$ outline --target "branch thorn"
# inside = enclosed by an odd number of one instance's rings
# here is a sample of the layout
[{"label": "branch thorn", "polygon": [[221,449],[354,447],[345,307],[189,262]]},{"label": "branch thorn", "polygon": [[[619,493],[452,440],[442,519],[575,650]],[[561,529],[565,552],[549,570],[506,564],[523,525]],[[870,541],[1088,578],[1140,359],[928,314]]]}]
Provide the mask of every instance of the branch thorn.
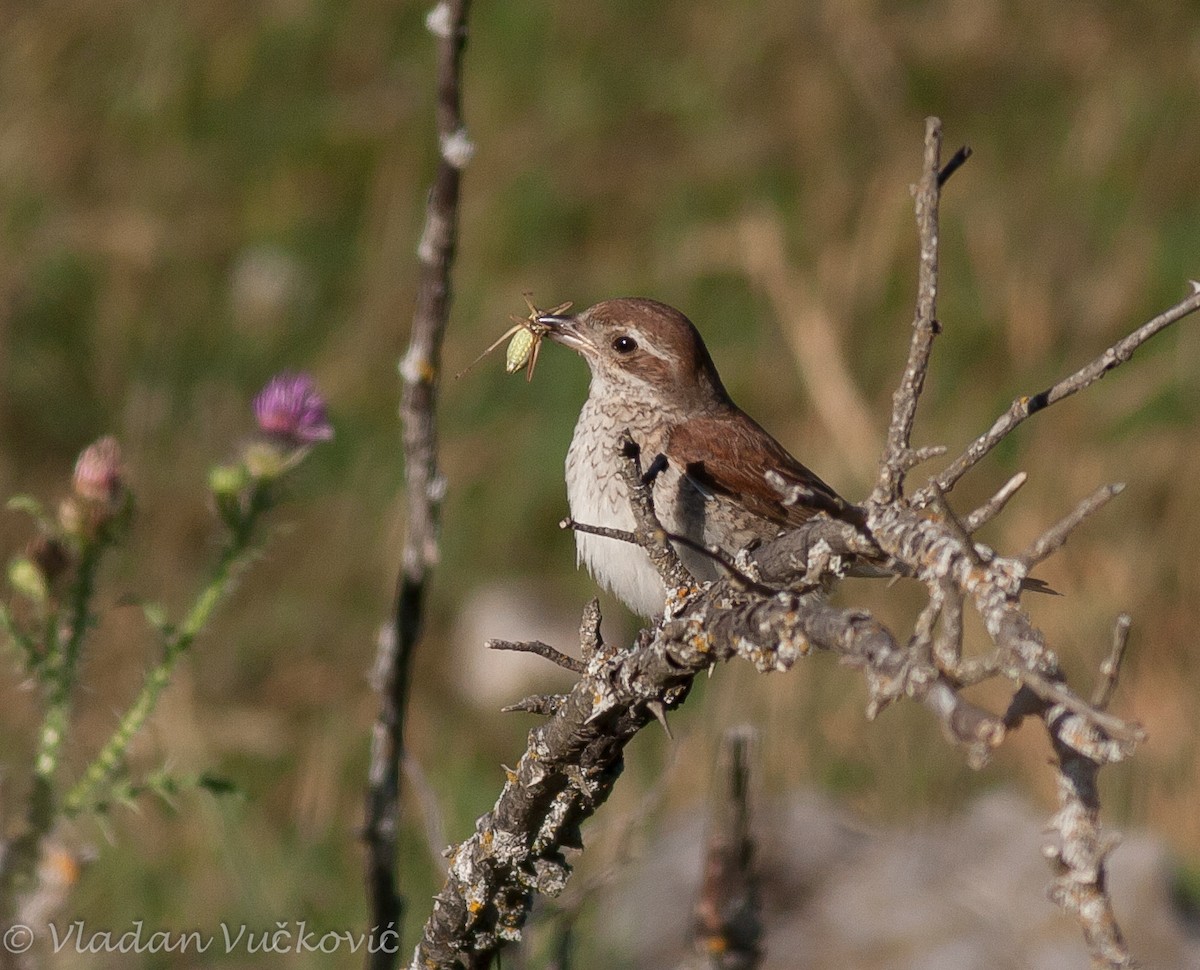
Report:
[{"label": "branch thorn", "polygon": [[647,708],[659,722],[669,739],[674,740],[672,732],[669,726],[666,713],[666,709],[662,701],[655,699],[646,702]]}]

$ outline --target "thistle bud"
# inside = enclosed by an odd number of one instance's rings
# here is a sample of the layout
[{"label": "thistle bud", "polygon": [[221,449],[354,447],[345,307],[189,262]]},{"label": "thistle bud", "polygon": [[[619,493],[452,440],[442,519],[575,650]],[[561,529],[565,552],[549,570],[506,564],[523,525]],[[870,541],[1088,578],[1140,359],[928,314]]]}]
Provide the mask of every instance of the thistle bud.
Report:
[{"label": "thistle bud", "polygon": [[36,564],[26,556],[16,557],[9,565],[8,572],[8,580],[13,589],[31,601],[39,605],[45,602],[48,596],[48,586],[46,578]]},{"label": "thistle bud", "polygon": [[249,477],[245,464],[229,464],[215,467],[209,471],[208,483],[210,489],[216,496],[237,496],[248,483]]},{"label": "thistle bud", "polygon": [[76,496],[92,502],[115,505],[124,486],[124,472],[120,447],[116,439],[107,435],[90,445],[79,456],[74,470],[73,487]]}]

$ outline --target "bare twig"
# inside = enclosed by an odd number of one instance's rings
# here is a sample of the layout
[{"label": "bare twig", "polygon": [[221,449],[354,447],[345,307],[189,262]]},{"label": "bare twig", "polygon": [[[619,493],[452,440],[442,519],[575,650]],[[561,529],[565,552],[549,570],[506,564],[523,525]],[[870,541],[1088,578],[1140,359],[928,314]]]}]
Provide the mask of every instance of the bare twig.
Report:
[{"label": "bare twig", "polygon": [[1110,702],[1117,685],[1120,667],[1123,661],[1127,645],[1132,620],[1128,614],[1120,614],[1114,624],[1112,645],[1110,654],[1102,664],[1100,668],[1101,679],[1097,684],[1093,693],[1092,706],[1099,710],[1105,710]]},{"label": "bare twig", "polygon": [[526,697],[519,701],[501,708],[502,713],[522,712],[548,716],[552,716],[559,710],[566,699],[566,695],[558,694],[538,694]]},{"label": "bare twig", "polygon": [[901,468],[906,472],[928,461],[946,454],[948,448],[943,445],[932,445],[914,449],[907,449],[899,460]]},{"label": "bare twig", "polygon": [[[1142,738],[1142,730],[1094,709],[1063,686],[1055,657],[1046,648],[1043,636],[1016,602],[1027,571],[1021,560],[997,557],[980,567],[948,525],[927,519],[915,511],[892,505],[870,508],[869,528],[883,549],[899,561],[908,565],[926,585],[949,583],[968,595],[994,641],[1007,657],[1001,668],[1047,702],[1058,704],[1085,721],[1090,733],[1080,738],[1091,746],[1109,745],[1106,760],[1119,760]],[[1096,731],[1104,731],[1112,742],[1095,737]]]},{"label": "bare twig", "polygon": [[589,662],[597,654],[603,650],[604,645],[600,629],[602,617],[598,598],[593,598],[584,609],[581,618],[579,637],[581,655],[585,662]]},{"label": "bare twig", "polygon": [[670,728],[667,716],[667,711],[663,701],[654,699],[647,702],[646,706],[661,726],[669,739],[673,740],[674,736]]},{"label": "bare twig", "polygon": [[1030,568],[1046,559],[1063,546],[1072,532],[1087,518],[1096,512],[1126,488],[1122,482],[1103,486],[1082,501],[1066,516],[1045,532],[1026,550],[1018,558]]},{"label": "bare twig", "polygon": [[990,651],[985,655],[961,661],[954,670],[952,679],[958,686],[967,687],[977,684],[1001,674],[1005,666],[1004,659],[1004,651],[1000,649]]},{"label": "bare twig", "polygon": [[[990,452],[1025,419],[1043,409],[1092,385],[1118,366],[1128,361],[1139,347],[1151,338],[1200,308],[1200,292],[1195,292],[1152,319],[1073,373],[1036,395],[1017,397],[1005,413],[998,418],[989,430],[974,440],[958,458],[932,480],[943,492],[949,492],[961,477]],[[932,490],[926,487],[913,496],[917,504],[926,504],[931,500]]]},{"label": "bare twig", "polygon": [[753,591],[766,596],[775,595],[779,590],[758,581],[744,571],[717,546],[707,546],[681,534],[666,531],[665,535],[672,543],[680,545],[716,563],[731,580],[740,588]]},{"label": "bare twig", "polygon": [[1118,760],[1125,755],[1132,752],[1133,747],[1145,740],[1145,731],[1139,724],[1131,724],[1100,709],[1074,694],[1064,683],[1050,679],[1033,671],[1022,670],[1018,672],[1018,679],[1036,695],[1046,701],[1059,706],[1101,729],[1120,747],[1115,756],[1106,760]]},{"label": "bare twig", "polygon": [[940,678],[930,686],[924,698],[926,706],[938,716],[947,739],[965,749],[968,765],[977,770],[985,766],[992,751],[1000,745],[1006,736],[1006,730],[1002,719],[968,702],[952,683]]},{"label": "bare twig", "polygon": [[[671,541],[678,541],[692,548],[695,544],[689,539],[668,533],[659,522],[653,504],[652,489],[657,460],[645,476],[640,469],[640,449],[625,431],[618,440],[618,450],[623,460],[619,465],[621,477],[627,487],[636,528],[632,531],[581,523],[568,516],[559,522],[560,528],[612,539],[641,546],[646,552],[668,591],[687,588],[694,580],[680,561]],[[742,575],[734,566],[724,563],[734,574]],[[713,555],[706,547],[696,546],[703,553]]]},{"label": "bare twig", "polygon": [[[1100,808],[1097,782],[1098,770],[1105,761],[1086,750],[1071,733],[1079,730],[1079,723],[1068,717],[1044,717],[1058,758],[1057,775],[1059,809],[1048,826],[1054,838],[1043,847],[1057,874],[1050,892],[1051,900],[1079,919],[1095,966],[1119,970],[1135,966],[1118,924],[1107,888],[1107,858],[1120,841],[1118,836],[1103,831],[1099,818]],[[1122,613],[1114,626],[1112,651],[1100,669],[1103,676],[1093,696],[1093,708],[1103,709],[1112,697],[1128,638],[1130,618]]]},{"label": "bare twig", "polygon": [[876,502],[892,500],[902,495],[906,454],[909,450],[917,404],[924,385],[934,338],[939,328],[936,318],[936,305],[938,281],[938,220],[940,155],[942,135],[940,119],[931,117],[926,119],[923,174],[916,191],[916,208],[920,245],[917,301],[908,360],[900,384],[893,397],[893,406],[886,447],[881,462],[878,482],[871,498]]},{"label": "bare twig", "polygon": [[944,186],[949,179],[973,154],[973,150],[969,146],[965,145],[960,147],[946,164],[938,173],[937,179],[939,189]]},{"label": "bare twig", "polygon": [[763,581],[770,586],[790,586],[797,578],[811,580],[810,566],[818,561],[831,566],[839,561],[848,563],[859,557],[872,559],[883,555],[877,545],[863,532],[842,521],[817,516],[777,539],[751,551],[749,555]]},{"label": "bare twig", "polygon": [[609,538],[629,544],[637,545],[639,540],[633,531],[610,527],[597,526],[579,522],[569,516],[562,519],[558,524],[560,529]]},{"label": "bare twig", "polygon": [[940,619],[940,629],[934,638],[932,649],[933,658],[943,672],[959,675],[962,656],[963,622],[963,598],[958,590],[941,588]]},{"label": "bare twig", "polygon": [[[1027,481],[1027,475],[1023,472],[1019,472],[1007,481],[987,503],[970,513],[963,522],[963,526],[969,534],[973,534],[998,515],[1006,506],[1008,502]],[[938,494],[945,495],[939,489]]]},{"label": "bare twig", "polygon": [[[363,837],[366,847],[366,874],[372,942],[387,930],[398,931],[404,903],[395,879],[401,766],[404,756],[404,723],[414,652],[422,631],[424,600],[430,572],[438,557],[437,520],[445,483],[437,465],[435,407],[442,343],[449,316],[451,267],[454,259],[461,171],[472,153],[461,118],[461,65],[469,0],[441,0],[428,16],[427,24],[438,39],[436,127],[441,155],[428,200],[425,223],[418,249],[419,281],[408,348],[400,367],[403,384],[401,407],[407,497],[407,530],[389,635],[381,637],[375,669],[380,702],[372,737]],[[375,970],[386,970],[396,965],[395,947],[371,946],[367,964]]]},{"label": "bare twig", "polygon": [[[643,476],[640,464],[640,449],[627,430],[621,434],[618,445],[619,451],[624,460],[620,465],[620,473],[628,491],[639,543],[645,549],[664,584],[670,590],[687,586],[694,581],[680,561],[664,529],[658,519],[653,505],[652,476]],[[653,464],[657,468],[657,456]]]},{"label": "bare twig", "polygon": [[541,641],[510,641],[499,639],[488,639],[485,644],[487,649],[530,653],[543,657],[558,666],[575,673],[581,673],[585,665],[578,660]]}]

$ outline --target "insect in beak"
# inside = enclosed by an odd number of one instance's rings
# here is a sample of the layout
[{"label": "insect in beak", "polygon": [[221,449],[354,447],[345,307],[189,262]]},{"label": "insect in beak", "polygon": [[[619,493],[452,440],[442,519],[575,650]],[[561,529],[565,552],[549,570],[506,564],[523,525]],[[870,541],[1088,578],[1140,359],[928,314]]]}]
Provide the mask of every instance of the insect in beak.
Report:
[{"label": "insect in beak", "polygon": [[514,324],[470,364],[456,375],[457,380],[506,340],[511,339],[506,351],[505,368],[510,375],[525,366],[527,382],[531,382],[542,340],[550,328],[539,321],[538,317],[563,313],[573,305],[570,301],[550,310],[541,310],[531,301],[531,295],[527,292],[524,296],[530,314],[524,318],[509,316]]}]

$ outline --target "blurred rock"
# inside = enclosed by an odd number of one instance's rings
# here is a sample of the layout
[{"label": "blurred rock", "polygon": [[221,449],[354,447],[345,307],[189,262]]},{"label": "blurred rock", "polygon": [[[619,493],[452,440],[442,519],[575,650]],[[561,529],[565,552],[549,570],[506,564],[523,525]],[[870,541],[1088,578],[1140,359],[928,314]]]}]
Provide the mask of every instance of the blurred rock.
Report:
[{"label": "blurred rock", "polygon": [[310,298],[310,285],[300,261],[293,255],[280,247],[269,245],[252,245],[243,250],[237,257],[230,275],[229,290],[234,323],[243,332],[250,333],[262,331],[272,332],[281,326],[293,312]]},{"label": "blurred rock", "polygon": [[[1010,791],[983,794],[959,816],[891,829],[869,829],[825,795],[806,791],[762,808],[755,825],[766,931],[763,970],[1019,970],[1086,970],[1090,964],[1078,926],[1046,899],[1051,873],[1040,852],[1046,815]],[[668,822],[662,835],[596,904],[596,926],[608,936],[596,943],[622,954],[621,965],[644,967],[703,966],[692,953],[688,935],[701,866],[705,820],[694,816]],[[1163,841],[1147,833],[1128,833],[1110,861],[1109,876],[1117,914],[1135,956],[1149,967],[1200,968],[1200,940],[1191,934],[1171,902],[1169,854]]]},{"label": "blurred rock", "polygon": [[545,593],[531,580],[499,582],[478,587],[465,599],[453,637],[455,654],[454,683],[464,698],[479,707],[494,711],[531,693],[555,692],[569,689],[577,678],[544,658],[530,654],[490,650],[483,645],[490,639],[521,641],[540,640],[573,657],[579,657],[578,613],[550,607]]}]

